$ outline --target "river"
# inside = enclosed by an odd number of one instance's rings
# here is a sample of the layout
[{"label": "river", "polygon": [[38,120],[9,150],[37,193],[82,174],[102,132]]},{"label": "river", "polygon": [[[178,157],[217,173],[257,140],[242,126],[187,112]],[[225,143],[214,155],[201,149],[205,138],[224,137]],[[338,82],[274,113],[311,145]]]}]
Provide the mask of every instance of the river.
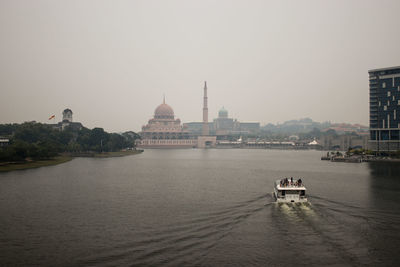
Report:
[{"label": "river", "polygon": [[[60,165],[0,174],[0,266],[7,266],[159,266],[260,266],[323,265],[351,266],[366,265],[397,266],[400,259],[400,163],[336,163],[319,160],[323,152],[250,149],[189,149],[185,150],[147,150],[142,154],[117,158],[78,158]],[[272,195],[274,180],[287,176],[301,177],[308,190],[309,204],[275,204]]]}]

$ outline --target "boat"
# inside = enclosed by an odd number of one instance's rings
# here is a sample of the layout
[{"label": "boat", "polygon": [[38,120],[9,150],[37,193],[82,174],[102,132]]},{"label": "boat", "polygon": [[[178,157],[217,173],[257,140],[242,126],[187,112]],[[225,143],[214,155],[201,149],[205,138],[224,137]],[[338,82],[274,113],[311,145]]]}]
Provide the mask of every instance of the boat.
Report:
[{"label": "boat", "polygon": [[274,186],[274,195],[277,203],[278,202],[306,202],[308,201],[306,195],[306,188],[302,180],[301,179],[285,178],[280,180],[276,180]]}]

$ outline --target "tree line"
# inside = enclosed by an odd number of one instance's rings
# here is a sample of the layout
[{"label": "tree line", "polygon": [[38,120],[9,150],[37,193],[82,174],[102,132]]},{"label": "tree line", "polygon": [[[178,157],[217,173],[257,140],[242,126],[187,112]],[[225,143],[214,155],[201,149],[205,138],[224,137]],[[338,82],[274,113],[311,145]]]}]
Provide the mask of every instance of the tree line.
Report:
[{"label": "tree line", "polygon": [[109,133],[100,128],[90,129],[83,127],[79,130],[67,126],[64,130],[60,130],[50,125],[33,122],[27,122],[20,124],[0,124],[0,136],[10,139],[9,145],[0,147],[0,162],[17,161],[23,161],[30,158],[34,160],[49,159],[63,152],[81,153],[90,152],[107,152],[118,151],[125,148],[134,147],[136,139],[140,138],[139,135],[131,131],[120,134],[116,133]]}]

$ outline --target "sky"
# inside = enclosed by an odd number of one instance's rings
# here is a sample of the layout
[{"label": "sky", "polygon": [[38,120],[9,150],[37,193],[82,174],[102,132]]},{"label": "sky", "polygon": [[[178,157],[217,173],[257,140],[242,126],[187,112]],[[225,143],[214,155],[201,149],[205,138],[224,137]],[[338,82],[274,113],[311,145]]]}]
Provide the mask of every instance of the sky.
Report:
[{"label": "sky", "polygon": [[65,107],[73,110],[73,119],[89,128],[101,127],[110,132],[139,131],[154,114],[154,110],[163,100],[163,94],[181,122],[202,121],[203,82],[207,80],[208,90],[209,119],[217,118],[218,110],[225,106],[230,116],[241,121],[259,121],[261,125],[308,117],[321,122],[325,121],[369,124],[369,101],[368,70],[400,65],[400,1],[338,0],[270,1],[242,0],[206,0],[84,1],[0,0],[0,123],[32,121],[48,123],[51,115],[56,115],[56,121],[60,121]]}]

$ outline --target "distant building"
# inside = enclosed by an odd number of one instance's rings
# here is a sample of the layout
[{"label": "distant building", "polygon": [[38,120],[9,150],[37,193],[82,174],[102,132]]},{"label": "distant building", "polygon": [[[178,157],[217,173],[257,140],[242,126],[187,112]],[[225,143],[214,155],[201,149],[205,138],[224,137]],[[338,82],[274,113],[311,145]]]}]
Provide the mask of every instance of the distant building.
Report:
[{"label": "distant building", "polygon": [[388,68],[369,70],[370,102],[370,137],[369,144],[370,149],[379,152],[387,152],[400,150],[400,120],[399,116],[400,110],[400,67],[392,67]]},{"label": "distant building", "polygon": [[67,109],[64,110],[62,114],[63,114],[63,117],[62,122],[64,122],[71,123],[72,121],[72,114],[73,116],[72,110],[67,108]]},{"label": "distant building", "polygon": [[360,135],[368,135],[369,133],[369,127],[367,126],[362,125],[358,124],[337,123],[336,123],[335,124],[331,124],[330,127],[324,129],[321,131],[327,132],[325,131],[331,130],[335,130],[336,133],[341,134],[356,133]]},{"label": "distant building", "polygon": [[322,149],[327,150],[337,150],[346,151],[349,149],[359,149],[363,148],[364,149],[368,148],[368,135],[358,135],[344,134],[346,135],[328,136],[321,136],[321,137],[318,141],[318,142]]},{"label": "distant building", "polygon": [[260,123],[258,122],[238,122],[239,129],[240,133],[249,134],[255,134],[259,133],[260,129]]},{"label": "distant building", "polygon": [[[183,128],[188,131],[191,135],[197,136],[202,135],[203,127],[203,122],[189,122],[187,123],[183,123]],[[214,123],[212,122],[208,122],[208,126],[210,134],[215,134]]]},{"label": "distant building", "polygon": [[[181,125],[180,119],[175,119],[173,109],[165,103],[165,97],[162,104],[157,107],[154,114],[154,118],[149,120],[147,125],[143,126],[140,133],[141,139],[136,142],[136,146],[143,148],[190,148],[197,147],[199,148],[216,147],[216,136],[210,135],[210,125],[208,122],[208,109],[207,86],[206,81],[204,87],[203,108],[203,121],[201,122],[192,123]],[[196,131],[196,135],[192,133]],[[190,128],[192,132],[188,130]]]},{"label": "distant building", "polygon": [[223,106],[218,113],[218,118],[214,119],[214,124],[215,134],[220,138],[218,139],[223,139],[229,136],[234,135],[244,135],[255,134],[259,133],[260,129],[260,122],[240,122],[236,120],[238,119],[229,118],[227,110]]},{"label": "distant building", "polygon": [[235,128],[235,123],[233,119],[228,117],[228,111],[223,107],[219,110],[218,114],[218,118],[214,119],[214,123],[215,133],[217,135],[227,135],[231,133],[236,127]]},{"label": "distant building", "polygon": [[143,148],[189,148],[197,146],[197,138],[192,137],[187,130],[183,129],[180,119],[175,119],[174,112],[172,108],[167,104],[166,104],[164,99],[163,103],[158,106],[155,110],[154,117],[147,122],[149,123],[142,127],[142,131],[140,132],[141,140],[137,140],[137,146]]},{"label": "distant building", "polygon": [[82,129],[83,127],[83,125],[79,122],[73,122],[73,118],[72,117],[73,113],[71,109],[67,108],[62,113],[63,117],[62,121],[56,124],[53,124],[54,128],[61,130],[65,130],[68,127],[73,129],[74,130],[78,131]]},{"label": "distant building", "polygon": [[[223,106],[218,113],[218,117],[214,119],[212,123],[208,122],[209,134],[216,135],[218,139],[226,139],[230,136],[236,136],[254,134],[258,134],[260,131],[260,122],[240,122],[233,118],[229,118],[227,110]],[[205,123],[197,122],[190,122],[188,123],[184,123],[184,127],[193,135],[200,135],[202,131],[202,125]]]},{"label": "distant building", "polygon": [[4,147],[9,145],[9,139],[7,138],[0,137],[0,147]]}]

